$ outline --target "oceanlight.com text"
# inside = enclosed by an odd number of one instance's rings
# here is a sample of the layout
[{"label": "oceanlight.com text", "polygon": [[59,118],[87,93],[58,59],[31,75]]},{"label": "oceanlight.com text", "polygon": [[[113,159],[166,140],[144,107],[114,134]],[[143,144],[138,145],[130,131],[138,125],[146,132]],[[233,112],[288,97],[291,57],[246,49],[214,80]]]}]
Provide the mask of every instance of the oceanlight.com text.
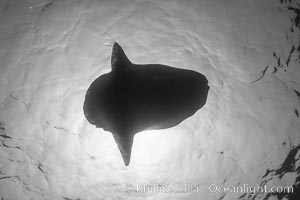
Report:
[{"label": "oceanlight.com text", "polygon": [[224,185],[220,185],[212,183],[212,184],[204,186],[191,183],[185,183],[163,184],[156,183],[152,184],[148,184],[144,184],[130,185],[126,185],[125,189],[127,192],[148,193],[199,193],[203,192],[218,193],[237,193],[254,195],[260,193],[293,193],[293,186],[266,186],[243,184],[237,186],[229,185],[228,186]]}]

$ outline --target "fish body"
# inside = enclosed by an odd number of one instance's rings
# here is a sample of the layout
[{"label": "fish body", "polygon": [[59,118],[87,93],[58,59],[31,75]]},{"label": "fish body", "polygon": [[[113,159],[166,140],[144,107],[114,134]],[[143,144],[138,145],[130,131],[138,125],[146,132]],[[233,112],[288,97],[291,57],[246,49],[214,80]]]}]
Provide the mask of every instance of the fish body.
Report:
[{"label": "fish body", "polygon": [[191,116],[198,110],[205,105],[209,88],[207,80],[205,76],[195,71],[183,69],[157,64],[149,64],[143,65],[131,63],[120,46],[114,42],[112,53],[111,63],[112,67],[111,72],[102,75],[93,82],[87,91],[83,109],[87,120],[98,128],[101,128],[112,133],[122,155],[125,165],[129,165],[133,140],[135,134],[144,130],[163,129],[175,126],[187,118]]}]

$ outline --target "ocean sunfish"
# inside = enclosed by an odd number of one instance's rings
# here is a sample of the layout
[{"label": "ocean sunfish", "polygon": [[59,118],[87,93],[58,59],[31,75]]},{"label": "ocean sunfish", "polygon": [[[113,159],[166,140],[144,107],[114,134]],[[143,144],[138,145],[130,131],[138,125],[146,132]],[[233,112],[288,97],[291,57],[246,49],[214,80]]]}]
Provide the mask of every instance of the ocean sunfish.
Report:
[{"label": "ocean sunfish", "polygon": [[98,128],[102,128],[107,131],[111,132],[117,144],[125,164],[127,167],[129,165],[133,140],[135,134],[144,130],[164,129],[173,127],[192,115],[206,103],[209,88],[207,80],[205,76],[197,72],[191,70],[181,69],[159,64],[135,64],[131,63],[118,43],[113,44],[111,59],[111,72],[102,75],[92,82],[86,94],[83,108],[86,119]]}]

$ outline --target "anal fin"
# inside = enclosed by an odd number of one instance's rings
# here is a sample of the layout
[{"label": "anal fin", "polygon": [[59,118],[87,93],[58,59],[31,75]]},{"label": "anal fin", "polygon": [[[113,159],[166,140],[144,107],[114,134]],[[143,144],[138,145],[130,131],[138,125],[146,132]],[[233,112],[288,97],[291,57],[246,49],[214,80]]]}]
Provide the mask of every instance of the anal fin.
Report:
[{"label": "anal fin", "polygon": [[113,134],[115,141],[118,146],[120,152],[122,156],[125,166],[128,166],[130,162],[132,146],[133,142],[133,138],[134,136],[130,134],[126,135],[116,134],[118,133],[114,134]]}]

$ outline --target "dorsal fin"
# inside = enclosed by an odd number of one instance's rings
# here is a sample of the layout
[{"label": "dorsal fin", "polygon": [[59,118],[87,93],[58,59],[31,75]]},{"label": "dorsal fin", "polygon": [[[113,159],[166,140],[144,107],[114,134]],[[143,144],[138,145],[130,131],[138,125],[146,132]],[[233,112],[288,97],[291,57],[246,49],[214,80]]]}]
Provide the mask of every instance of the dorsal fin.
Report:
[{"label": "dorsal fin", "polygon": [[120,70],[128,68],[132,64],[128,58],[127,57],[123,50],[119,44],[115,42],[113,45],[111,59],[111,64],[112,70]]}]

